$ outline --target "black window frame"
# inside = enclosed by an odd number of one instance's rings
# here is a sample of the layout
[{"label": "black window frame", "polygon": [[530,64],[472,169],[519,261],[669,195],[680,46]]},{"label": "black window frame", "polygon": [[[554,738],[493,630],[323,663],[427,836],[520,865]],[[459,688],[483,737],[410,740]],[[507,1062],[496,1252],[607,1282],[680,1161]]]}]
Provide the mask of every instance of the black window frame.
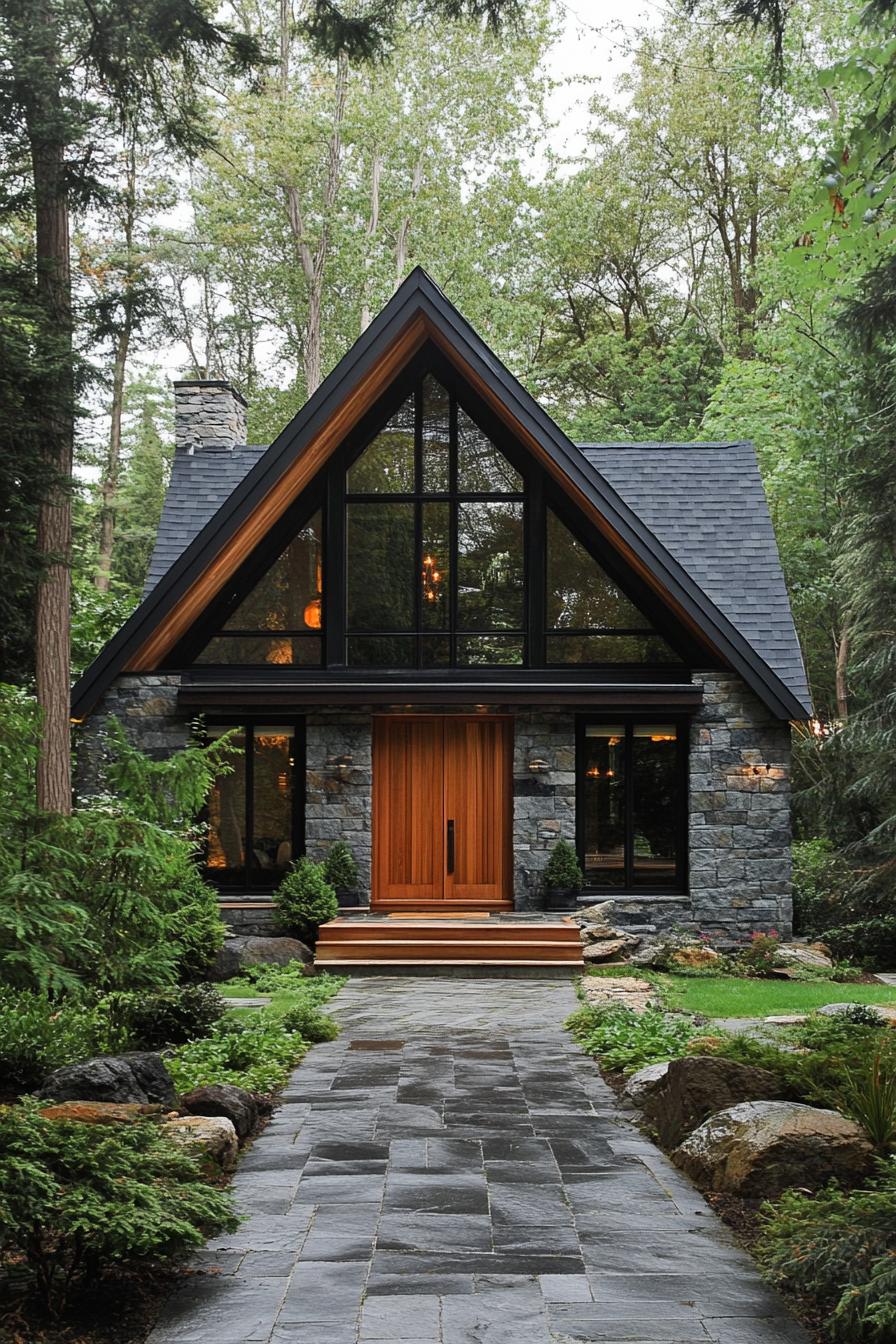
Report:
[{"label": "black window frame", "polygon": [[[491,675],[513,676],[523,670],[543,670],[557,675],[594,672],[601,678],[678,681],[689,677],[689,668],[722,666],[674,615],[639,574],[628,566],[612,544],[585,517],[564,489],[436,347],[428,343],[418,352],[336,448],[301,495],[296,498],[163,663],[164,670],[189,668],[212,637],[223,633],[223,624],[317,508],[322,511],[322,619],[320,664],[239,664],[240,671],[256,668],[272,681],[330,672],[343,673],[347,670],[346,500],[354,498],[396,503],[456,500],[523,501],[523,631],[460,631],[452,614],[449,664],[420,664],[420,640],[439,631],[391,631],[417,640],[415,664],[391,667],[351,665],[352,672],[410,671],[420,675],[468,676],[488,667]],[[347,495],[347,469],[366,449],[411,394],[416,396],[425,375],[432,374],[503,455],[523,480],[523,493],[459,492]],[[570,629],[548,630],[546,621],[547,549],[546,520],[549,507],[676,654],[679,662],[547,662],[547,640],[551,635],[578,634]],[[456,638],[487,635],[523,639],[522,663],[456,663]],[[457,569],[456,527],[452,527],[450,560],[453,591]],[[456,444],[456,412],[451,410],[451,431]],[[224,665],[208,663],[200,667],[220,671]],[[587,635],[616,632],[584,631]]]},{"label": "black window frame", "polygon": [[[250,853],[254,827],[254,729],[277,725],[291,727],[293,747],[292,758],[291,854],[293,862],[306,853],[305,831],[307,734],[305,715],[281,714],[275,712],[240,715],[205,715],[200,722],[198,736],[205,745],[211,740],[206,730],[211,727],[240,730],[244,735],[244,745],[246,809],[246,855]],[[247,865],[244,860],[242,879],[223,884],[216,876],[219,871],[208,866],[208,843],[206,835],[201,848],[201,866],[204,877],[224,895],[229,892],[259,895],[271,892],[277,884],[273,882],[267,884],[253,883],[246,871]],[[201,812],[201,821],[207,826],[209,817],[208,804]]]},{"label": "black window frame", "polygon": [[[586,879],[585,890],[611,900],[615,896],[654,896],[687,894],[689,878],[689,790],[690,716],[674,712],[624,710],[614,713],[607,711],[576,715],[575,742],[576,851],[580,865],[585,873],[585,796],[586,728],[608,724],[624,724],[626,732],[625,752],[624,881],[621,886],[602,886]],[[676,848],[676,875],[673,883],[661,885],[634,885],[634,835],[633,812],[634,781],[632,767],[632,731],[635,725],[649,725],[653,723],[676,725],[676,769],[677,779],[675,828]]]}]

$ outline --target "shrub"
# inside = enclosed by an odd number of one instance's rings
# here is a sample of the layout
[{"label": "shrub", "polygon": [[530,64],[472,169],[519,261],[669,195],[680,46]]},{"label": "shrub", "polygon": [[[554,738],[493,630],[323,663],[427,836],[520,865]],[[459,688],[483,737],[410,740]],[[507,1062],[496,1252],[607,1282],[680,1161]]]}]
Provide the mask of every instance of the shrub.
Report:
[{"label": "shrub", "polygon": [[858,921],[825,930],[821,936],[835,958],[874,967],[891,967],[896,964],[896,916],[879,916]]},{"label": "shrub", "polygon": [[267,994],[290,993],[300,993],[307,1003],[320,1004],[331,999],[346,982],[346,977],[333,976],[323,971],[309,977],[305,972],[304,964],[300,962],[291,962],[283,966],[265,965],[245,967],[239,978],[227,983],[232,987],[246,988]]},{"label": "shrub", "polygon": [[357,886],[359,873],[357,864],[347,843],[342,840],[336,840],[330,848],[324,862],[324,875],[327,882],[337,891],[353,892]]},{"label": "shrub", "polygon": [[37,1086],[54,1069],[103,1053],[111,1053],[129,1047],[128,1031],[118,1023],[106,1004],[70,1001],[56,1004],[40,992],[18,991],[0,988],[0,1077],[11,1090],[29,1090]]},{"label": "shrub", "polygon": [[158,991],[110,995],[109,999],[112,1011],[125,1030],[134,1048],[155,1049],[168,1045],[176,1045],[207,1035],[226,1011],[226,1002],[214,986],[205,984],[168,987]]},{"label": "shrub", "polygon": [[795,933],[812,935],[841,922],[844,912],[844,896],[854,881],[848,864],[835,850],[829,839],[822,838],[794,842],[792,849],[792,872]]},{"label": "shrub", "polygon": [[849,1192],[830,1187],[811,1197],[796,1191],[786,1191],[775,1206],[766,1206],[762,1232],[756,1253],[775,1286],[804,1298],[814,1313],[826,1319],[826,1333],[841,1344],[890,1344],[896,1334],[896,1170],[891,1162],[881,1165],[881,1176],[866,1188]]},{"label": "shrub", "polygon": [[574,848],[569,842],[561,839],[553,847],[544,871],[545,886],[550,889],[581,891],[584,884],[584,876]]},{"label": "shrub", "polygon": [[251,1091],[267,1094],[275,1091],[285,1083],[291,1070],[299,1061],[307,1049],[307,1043],[298,1032],[284,1030],[281,1020],[273,1011],[250,1011],[247,1017],[230,1012],[213,1027],[208,1037],[189,1042],[179,1048],[166,1062],[178,1092],[186,1092],[195,1087],[219,1083],[232,1083]]},{"label": "shrub", "polygon": [[597,1056],[610,1072],[634,1072],[648,1064],[666,1061],[684,1054],[689,1040],[697,1031],[689,1019],[650,1008],[639,1014],[628,1008],[613,1005],[604,1007],[586,1006],[570,1016],[565,1023],[585,1052]]},{"label": "shrub", "polygon": [[155,1124],[104,1126],[44,1120],[34,1103],[0,1112],[0,1262],[9,1268],[24,1266],[36,1291],[50,1310],[60,1311],[69,1292],[97,1279],[106,1265],[172,1257],[200,1244],[212,1233],[237,1228],[229,1193],[206,1184],[196,1160],[168,1141]]},{"label": "shrub", "polygon": [[306,941],[314,942],[320,925],[337,916],[339,908],[333,887],[325,878],[323,865],[304,857],[295,862],[274,893],[273,897],[279,923]]},{"label": "shrub", "polygon": [[849,1070],[844,1090],[845,1109],[864,1129],[875,1149],[882,1154],[891,1151],[896,1145],[896,1063],[891,1052],[879,1047],[871,1058],[862,1067]]},{"label": "shrub", "polygon": [[754,932],[748,944],[737,952],[733,969],[737,973],[758,977],[767,976],[779,963],[778,951],[781,940],[776,930],[772,929],[766,933]]},{"label": "shrub", "polygon": [[290,1032],[296,1032],[308,1043],[317,1043],[335,1039],[339,1033],[338,1025],[328,1016],[309,1004],[299,1004],[287,1010],[280,1019],[284,1029]]},{"label": "shrub", "polygon": [[216,775],[226,771],[230,745],[225,737],[206,747],[191,745],[164,761],[151,761],[130,745],[115,720],[106,729],[105,785],[109,795],[91,800],[66,818],[38,813],[34,799],[39,737],[37,711],[33,701],[10,688],[0,687],[0,975],[6,982],[26,988],[71,989],[83,983],[105,990],[160,986],[202,972],[224,940],[214,891],[201,878],[194,861],[199,834],[193,820]]}]

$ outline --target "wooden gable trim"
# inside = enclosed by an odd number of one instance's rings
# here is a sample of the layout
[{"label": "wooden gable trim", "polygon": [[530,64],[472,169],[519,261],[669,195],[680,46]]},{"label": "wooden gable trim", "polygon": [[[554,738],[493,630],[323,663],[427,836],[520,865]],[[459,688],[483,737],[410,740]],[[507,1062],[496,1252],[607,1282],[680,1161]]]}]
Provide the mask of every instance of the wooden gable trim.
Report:
[{"label": "wooden gable trim", "polygon": [[426,323],[419,313],[399,335],[383,356],[345,399],[316,436],[292,462],[252,513],[228,540],[212,561],[126,664],[124,671],[154,671],[187,632],[247,556],[264,538],[270,528],[310,483],[348,434],[425,342],[427,336]]}]

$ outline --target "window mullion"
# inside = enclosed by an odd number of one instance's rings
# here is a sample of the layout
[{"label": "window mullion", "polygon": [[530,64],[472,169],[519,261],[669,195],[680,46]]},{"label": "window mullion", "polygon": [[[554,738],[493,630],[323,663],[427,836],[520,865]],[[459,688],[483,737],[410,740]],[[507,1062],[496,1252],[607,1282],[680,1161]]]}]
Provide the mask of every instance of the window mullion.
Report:
[{"label": "window mullion", "polygon": [[250,721],[246,726],[244,734],[245,749],[246,811],[245,821],[244,872],[243,882],[246,889],[251,887],[252,868],[250,858],[254,851],[254,749],[255,745],[254,730],[254,723]]},{"label": "window mullion", "polygon": [[634,725],[632,721],[627,721],[626,726],[625,749],[625,828],[624,832],[625,890],[634,890],[634,856],[633,852],[634,842],[633,823],[634,801],[633,751]]}]

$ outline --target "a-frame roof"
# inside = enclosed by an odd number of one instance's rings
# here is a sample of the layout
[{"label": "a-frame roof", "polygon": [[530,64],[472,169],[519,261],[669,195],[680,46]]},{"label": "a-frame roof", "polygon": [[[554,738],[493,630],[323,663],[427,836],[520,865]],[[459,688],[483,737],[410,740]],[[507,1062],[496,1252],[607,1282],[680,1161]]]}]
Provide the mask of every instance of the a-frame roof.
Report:
[{"label": "a-frame roof", "polygon": [[[659,511],[647,518],[632,506],[631,471],[613,470],[609,446],[580,449],[566,437],[537,402],[507,370],[424,271],[418,268],[410,275],[375,320],[266,451],[241,451],[241,478],[147,594],[138,608],[83,675],[73,691],[73,715],[83,718],[119,672],[153,669],[233,572],[241,558],[304,487],[352,426],[427,340],[432,341],[539,460],[622,555],[678,615],[692,633],[743,677],[772,713],[779,718],[805,718],[812,711],[789,609],[781,610],[783,583],[765,503],[755,471],[722,487],[737,492],[748,486],[749,506],[757,511],[755,535],[760,538],[765,578],[754,593],[750,571],[754,557],[745,555],[740,580],[745,594],[740,609],[751,618],[731,620],[732,604],[713,601],[706,565],[680,562],[681,547],[662,543]],[[725,528],[725,517],[702,518],[694,533],[704,537],[704,552],[716,554],[707,542],[707,528]],[[772,600],[768,618],[775,639],[763,638],[763,603]]]}]

